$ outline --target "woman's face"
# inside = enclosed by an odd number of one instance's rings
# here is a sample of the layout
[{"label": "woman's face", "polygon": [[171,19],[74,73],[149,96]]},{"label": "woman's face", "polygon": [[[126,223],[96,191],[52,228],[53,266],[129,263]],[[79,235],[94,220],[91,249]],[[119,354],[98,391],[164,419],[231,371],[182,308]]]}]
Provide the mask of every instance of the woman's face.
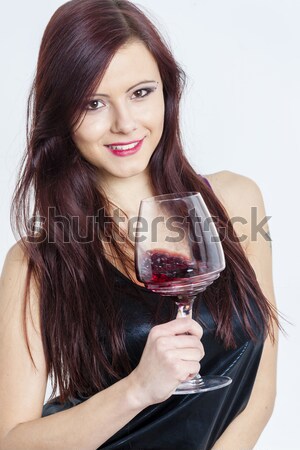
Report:
[{"label": "woman's face", "polygon": [[87,99],[87,109],[80,121],[74,128],[73,139],[79,150],[84,158],[99,169],[100,179],[107,182],[112,181],[115,177],[120,178],[131,177],[145,172],[150,159],[158,144],[162,135],[164,123],[164,103],[162,82],[156,61],[142,42],[132,42],[118,50],[108,67],[100,84],[91,98]]}]

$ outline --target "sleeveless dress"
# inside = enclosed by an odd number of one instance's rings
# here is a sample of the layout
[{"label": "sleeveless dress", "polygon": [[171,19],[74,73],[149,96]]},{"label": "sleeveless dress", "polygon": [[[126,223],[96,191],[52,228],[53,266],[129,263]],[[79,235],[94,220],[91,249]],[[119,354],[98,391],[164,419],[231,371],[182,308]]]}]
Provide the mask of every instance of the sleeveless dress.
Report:
[{"label": "sleeveless dress", "polygon": [[[203,293],[199,293],[195,302],[200,302],[199,315],[193,318],[200,322],[204,331],[202,342],[206,353],[201,362],[201,375],[225,375],[232,378],[232,383],[228,386],[214,391],[197,394],[181,395],[173,395],[164,402],[146,408],[96,450],[117,450],[209,450],[231,422],[246,406],[252,390],[261,356],[264,342],[263,332],[254,343],[245,333],[237,315],[232,316],[234,333],[237,345],[235,349],[226,350],[221,342],[215,339],[216,325],[209,310],[201,299]],[[160,306],[159,315],[162,323],[169,320],[170,308],[173,308],[175,319],[176,311],[173,301],[132,282],[110,263],[111,273],[115,288],[114,298],[121,310],[124,324],[126,347],[132,367],[136,367],[140,360],[151,326],[151,320],[159,302]],[[88,397],[78,396],[62,404],[58,397],[43,406],[43,417],[68,409],[86,400]]]}]

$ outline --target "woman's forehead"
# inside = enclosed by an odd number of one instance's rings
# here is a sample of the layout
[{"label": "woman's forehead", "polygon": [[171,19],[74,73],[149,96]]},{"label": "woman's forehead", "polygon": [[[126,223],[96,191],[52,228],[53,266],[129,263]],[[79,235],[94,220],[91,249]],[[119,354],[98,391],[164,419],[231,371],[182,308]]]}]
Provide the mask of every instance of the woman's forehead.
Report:
[{"label": "woman's forehead", "polygon": [[146,81],[152,82],[150,81],[156,82],[160,81],[160,74],[158,66],[153,56],[144,44],[139,41],[134,41],[123,46],[116,52],[104,74],[102,79],[97,88],[97,93],[101,94],[110,95],[110,92],[115,92],[116,90],[125,91],[135,86],[139,83]]}]

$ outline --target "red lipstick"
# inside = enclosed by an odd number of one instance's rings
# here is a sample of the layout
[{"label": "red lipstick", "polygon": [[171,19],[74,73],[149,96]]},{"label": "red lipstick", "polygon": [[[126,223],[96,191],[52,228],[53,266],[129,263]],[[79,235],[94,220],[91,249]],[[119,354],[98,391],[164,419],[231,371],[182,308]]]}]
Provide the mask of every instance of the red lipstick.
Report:
[{"label": "red lipstick", "polygon": [[[110,152],[116,156],[121,157],[129,156],[134,154],[138,152],[141,148],[144,140],[144,137],[142,140],[136,141],[138,140],[133,141],[120,143],[120,142],[107,145],[106,146]],[[111,148],[114,147],[121,147],[121,146],[125,147],[132,144],[137,144],[131,148],[127,149],[121,149]]]}]

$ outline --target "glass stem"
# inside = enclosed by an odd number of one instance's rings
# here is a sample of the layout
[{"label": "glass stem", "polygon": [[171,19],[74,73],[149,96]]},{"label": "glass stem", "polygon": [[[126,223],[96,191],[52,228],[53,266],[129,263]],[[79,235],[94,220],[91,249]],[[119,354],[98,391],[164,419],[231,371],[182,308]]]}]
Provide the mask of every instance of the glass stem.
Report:
[{"label": "glass stem", "polygon": [[[197,297],[194,295],[178,295],[178,301],[176,301],[178,308],[177,318],[189,317],[192,318],[192,312],[194,300]],[[181,386],[184,386],[185,382],[188,385],[192,383],[197,383],[198,387],[203,385],[203,380],[200,374],[196,374],[194,378],[189,381],[183,382]]]},{"label": "glass stem", "polygon": [[194,295],[178,295],[178,299],[176,302],[178,309],[177,318],[184,317],[190,316],[188,317],[192,318],[192,312],[194,300],[196,296]]}]

